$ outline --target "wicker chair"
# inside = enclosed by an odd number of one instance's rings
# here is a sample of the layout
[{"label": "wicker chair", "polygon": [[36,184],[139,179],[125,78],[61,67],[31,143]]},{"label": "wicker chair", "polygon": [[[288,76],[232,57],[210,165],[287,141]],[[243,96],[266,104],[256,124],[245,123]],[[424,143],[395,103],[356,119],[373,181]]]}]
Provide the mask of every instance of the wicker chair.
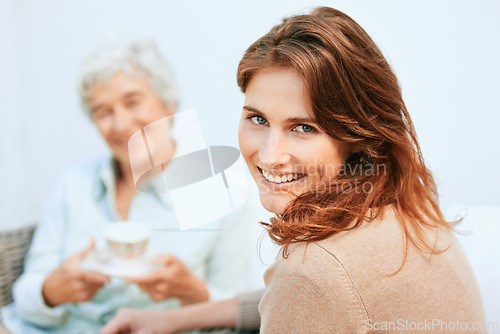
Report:
[{"label": "wicker chair", "polygon": [[18,229],[0,232],[0,307],[4,306],[12,302],[12,286],[16,279],[21,275],[23,268],[23,261],[32,239],[35,228],[35,226],[29,226]]}]

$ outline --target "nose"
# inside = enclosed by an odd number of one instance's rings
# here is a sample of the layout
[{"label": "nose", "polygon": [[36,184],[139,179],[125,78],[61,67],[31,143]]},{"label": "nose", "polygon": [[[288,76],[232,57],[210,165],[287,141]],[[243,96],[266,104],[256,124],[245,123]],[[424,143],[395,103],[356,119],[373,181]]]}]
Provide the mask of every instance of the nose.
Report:
[{"label": "nose", "polygon": [[289,163],[290,159],[290,154],[289,150],[290,146],[287,139],[286,135],[281,133],[278,131],[270,131],[263,142],[261,148],[259,152],[259,158],[261,162],[265,167],[269,169],[278,168]]},{"label": "nose", "polygon": [[133,127],[134,121],[134,120],[131,114],[124,108],[117,107],[115,110],[113,121],[113,128],[116,133],[121,134],[126,134],[130,133]]}]

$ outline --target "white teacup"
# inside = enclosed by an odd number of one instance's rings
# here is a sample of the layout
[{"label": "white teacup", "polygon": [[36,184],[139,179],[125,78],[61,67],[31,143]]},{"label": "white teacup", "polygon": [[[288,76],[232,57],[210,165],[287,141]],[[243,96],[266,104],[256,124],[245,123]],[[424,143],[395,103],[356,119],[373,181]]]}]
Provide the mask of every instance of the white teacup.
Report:
[{"label": "white teacup", "polygon": [[109,224],[103,228],[103,235],[107,241],[108,251],[110,255],[128,259],[132,259],[141,258],[145,253],[150,235],[150,231],[145,226],[132,222],[123,221]]}]

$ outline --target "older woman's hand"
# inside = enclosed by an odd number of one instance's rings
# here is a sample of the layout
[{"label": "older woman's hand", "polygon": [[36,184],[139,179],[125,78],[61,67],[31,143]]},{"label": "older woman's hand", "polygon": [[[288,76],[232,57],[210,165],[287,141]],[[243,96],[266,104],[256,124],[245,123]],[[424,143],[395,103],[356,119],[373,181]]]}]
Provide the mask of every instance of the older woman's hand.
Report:
[{"label": "older woman's hand", "polygon": [[117,315],[104,326],[100,329],[100,334],[138,333],[151,334],[157,333],[168,334],[180,332],[177,325],[179,317],[175,316],[176,311],[162,311],[138,310],[123,308],[118,311]]},{"label": "older woman's hand", "polygon": [[80,266],[80,262],[94,249],[95,243],[92,239],[90,246],[85,250],[73,256],[60,265],[55,271],[50,274],[44,282],[42,290],[42,294],[46,304],[51,307],[70,302],[75,303],[89,301],[97,292],[102,286],[110,281],[109,277],[101,274],[85,270]]},{"label": "older woman's hand", "polygon": [[180,300],[183,306],[209,300],[209,293],[203,281],[194,275],[184,263],[174,256],[168,255],[162,255],[154,261],[166,267],[154,273],[138,277],[130,278],[127,281],[131,283],[135,283],[155,301],[160,301],[169,298],[176,298]]},{"label": "older woman's hand", "polygon": [[189,330],[215,328],[222,327],[233,328],[237,325],[238,307],[238,303],[237,299],[223,300],[225,301],[200,303],[178,309],[169,311],[158,311],[125,309],[120,309],[116,316],[107,323],[101,330],[100,334],[137,333],[150,334],[157,333],[168,334],[189,331]]}]

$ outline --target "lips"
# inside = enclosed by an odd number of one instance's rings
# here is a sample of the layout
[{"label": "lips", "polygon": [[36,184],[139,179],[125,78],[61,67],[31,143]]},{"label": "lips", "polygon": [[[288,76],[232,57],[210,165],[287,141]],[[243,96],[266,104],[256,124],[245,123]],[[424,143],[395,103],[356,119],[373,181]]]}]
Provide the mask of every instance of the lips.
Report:
[{"label": "lips", "polygon": [[123,139],[118,138],[114,140],[113,141],[114,145],[119,146],[128,146],[128,142],[130,137],[129,138]]}]

